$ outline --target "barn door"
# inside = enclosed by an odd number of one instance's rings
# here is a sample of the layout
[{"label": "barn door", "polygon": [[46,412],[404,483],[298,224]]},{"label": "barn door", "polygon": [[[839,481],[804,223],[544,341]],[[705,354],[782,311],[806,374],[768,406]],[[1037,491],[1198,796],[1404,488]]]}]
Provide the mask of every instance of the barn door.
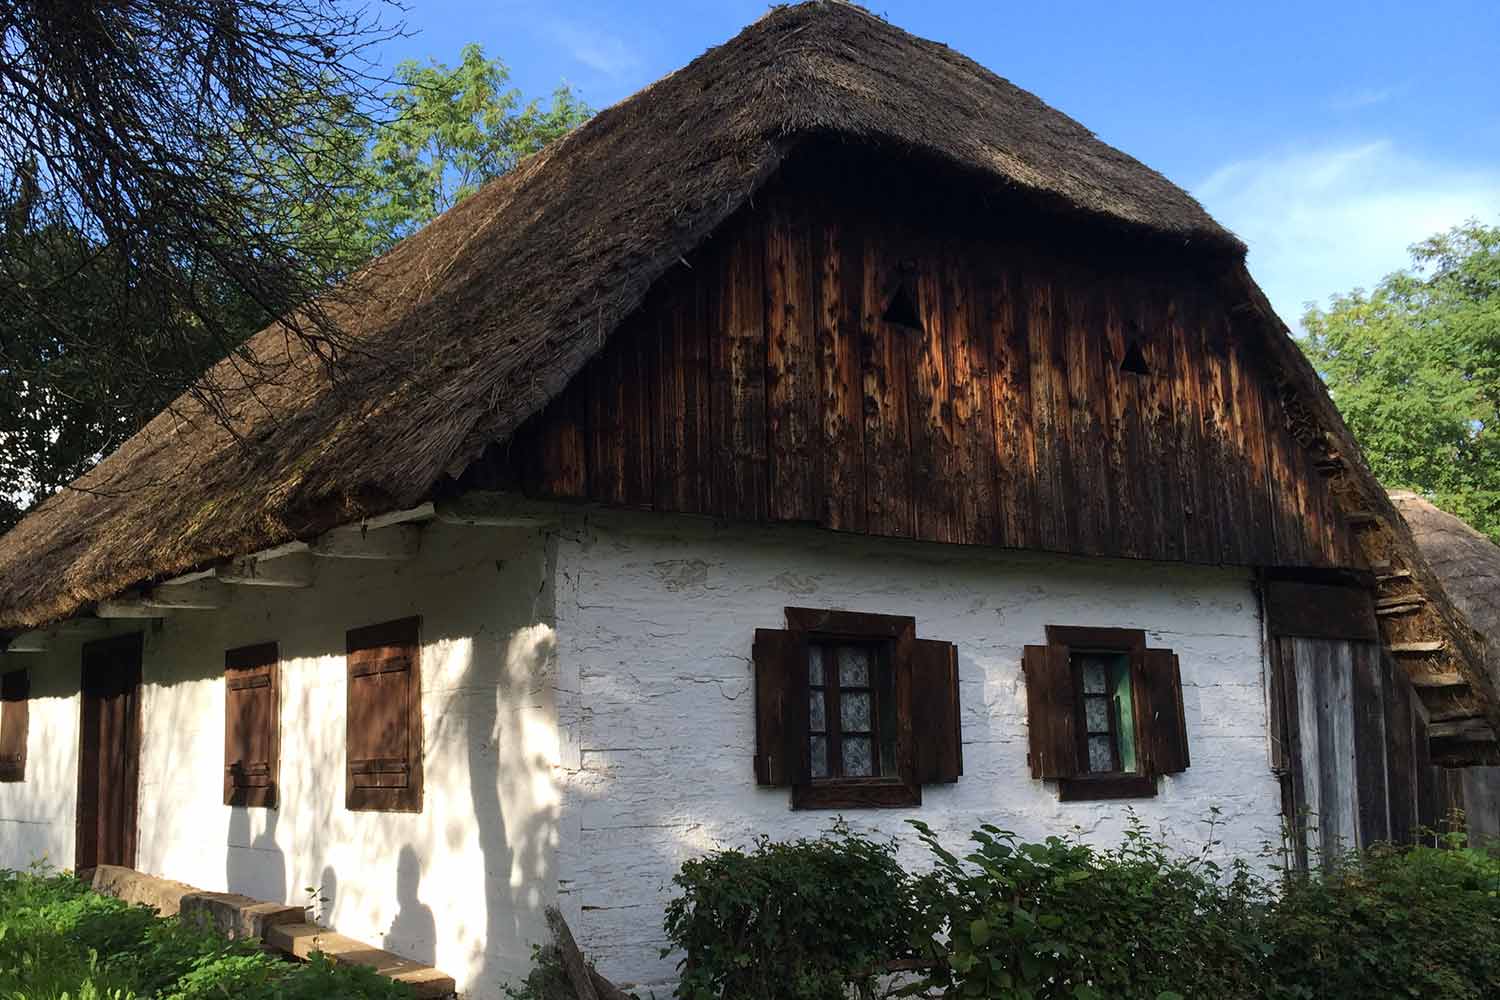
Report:
[{"label": "barn door", "polygon": [[86,644],[83,653],[77,829],[75,868],[80,869],[106,864],[134,867],[136,856],[137,803],[140,737],[141,636],[132,635]]}]

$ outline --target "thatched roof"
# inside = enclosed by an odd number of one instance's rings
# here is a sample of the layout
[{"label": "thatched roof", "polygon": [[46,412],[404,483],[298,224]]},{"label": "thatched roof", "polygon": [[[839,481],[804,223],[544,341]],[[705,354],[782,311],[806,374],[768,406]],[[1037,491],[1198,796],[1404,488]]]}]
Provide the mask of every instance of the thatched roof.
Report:
[{"label": "thatched roof", "polygon": [[1403,490],[1391,490],[1390,498],[1410,529],[1417,546],[1454,605],[1485,638],[1493,659],[1495,650],[1500,650],[1500,546],[1459,518],[1440,509],[1417,493]]},{"label": "thatched roof", "polygon": [[661,275],[749,198],[799,142],[841,136],[932,156],[1056,208],[1239,258],[1244,248],[1184,191],[1036,98],[945,46],[911,36],[852,5],[816,2],[773,10],[730,41],[599,115],[432,223],[361,274],[328,310],[361,349],[342,355],[334,378],[280,327],[264,331],[250,342],[255,357],[281,370],[272,384],[248,384],[231,360],[216,370],[233,434],[186,396],[78,481],[43,503],[0,541],[0,628],[32,627],[64,617],[129,586],[286,541],[340,522],[415,504],[561,391]]}]

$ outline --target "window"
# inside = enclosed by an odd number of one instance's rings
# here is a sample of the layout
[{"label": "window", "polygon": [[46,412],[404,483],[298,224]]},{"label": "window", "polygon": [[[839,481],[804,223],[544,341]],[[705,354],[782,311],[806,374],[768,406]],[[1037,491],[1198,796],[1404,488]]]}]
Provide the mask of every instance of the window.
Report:
[{"label": "window", "polygon": [[268,808],[276,808],[278,800],[279,758],[279,722],[278,647],[274,642],[228,650],[225,655],[225,757],[224,802],[228,805]]},{"label": "window", "polygon": [[794,808],[896,807],[921,804],[921,785],[956,781],[962,770],[956,649],[951,643],[915,637],[915,621],[910,617],[796,608],[786,608],[787,629],[759,629],[755,635],[757,733],[756,776],[762,786],[791,786]]},{"label": "window", "polygon": [[1027,688],[1031,766],[1034,777],[1058,781],[1061,799],[1070,800],[1155,796],[1157,775],[1181,772],[1190,766],[1178,660],[1170,649],[1147,649],[1143,630],[1047,626],[1048,645],[1025,647],[1023,665]]},{"label": "window", "polygon": [[419,619],[414,617],[352,630],[347,635],[346,807],[351,810],[420,812],[422,808],[422,732],[420,694]]},{"label": "window", "polygon": [[0,675],[0,782],[20,782],[25,780],[29,718],[29,705],[30,683],[28,670],[16,670]]}]

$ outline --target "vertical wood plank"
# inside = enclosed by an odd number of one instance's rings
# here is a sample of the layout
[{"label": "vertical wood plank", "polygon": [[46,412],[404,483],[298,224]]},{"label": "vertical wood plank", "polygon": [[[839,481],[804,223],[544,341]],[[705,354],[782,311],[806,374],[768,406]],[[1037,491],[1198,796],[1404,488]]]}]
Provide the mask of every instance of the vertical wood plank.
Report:
[{"label": "vertical wood plank", "polygon": [[1103,347],[1101,329],[1103,314],[1098,276],[1081,269],[1069,268],[1066,273],[1065,350],[1067,369],[1068,422],[1073,478],[1071,497],[1075,514],[1072,550],[1092,554],[1104,554],[1113,551],[1111,516],[1114,502],[1106,459],[1104,402],[1102,389]]},{"label": "vertical wood plank", "polygon": [[1302,721],[1299,672],[1295,656],[1295,639],[1278,637],[1271,642],[1272,669],[1276,682],[1271,686],[1276,699],[1273,703],[1273,711],[1279,719],[1281,754],[1273,754],[1273,766],[1279,767],[1282,787],[1282,811],[1293,856],[1293,862],[1299,871],[1308,869],[1308,837],[1306,833],[1307,767],[1304,751],[1304,724],[1315,739],[1316,719]]},{"label": "vertical wood plank", "polygon": [[822,467],[821,523],[834,530],[861,532],[866,528],[865,461],[862,406],[863,387],[860,363],[860,315],[862,280],[862,255],[857,235],[840,221],[832,218],[822,226],[817,249],[817,339]]},{"label": "vertical wood plank", "polygon": [[1315,655],[1315,648],[1308,640],[1282,639],[1283,649],[1290,652],[1290,662],[1294,664],[1295,691],[1300,731],[1300,753],[1299,770],[1302,791],[1298,820],[1310,864],[1323,859],[1324,792],[1323,771],[1321,763],[1327,738],[1323,731],[1329,723],[1323,712],[1326,666]]},{"label": "vertical wood plank", "polygon": [[994,460],[995,431],[990,394],[992,355],[988,331],[980,324],[976,311],[976,278],[967,247],[951,241],[945,245],[944,270],[948,277],[943,304],[951,398],[953,439],[956,449],[956,541],[972,544],[989,544],[998,540]]},{"label": "vertical wood plank", "polygon": [[915,537],[930,541],[950,543],[958,540],[956,498],[959,489],[948,364],[949,353],[943,285],[949,280],[936,256],[936,243],[924,240],[910,245],[919,263],[915,287],[922,330],[888,331],[905,339],[908,353],[908,386],[914,526]]},{"label": "vertical wood plank", "polygon": [[588,453],[589,483],[592,499],[605,504],[623,504],[625,500],[625,458],[623,448],[623,369],[621,352],[606,349],[594,358],[585,369],[584,380],[587,390]]},{"label": "vertical wood plank", "polygon": [[1056,354],[1054,291],[1046,276],[1033,267],[1026,267],[1022,274],[1027,313],[1033,425],[1032,430],[1036,457],[1035,476],[1037,519],[1032,546],[1057,551],[1065,549],[1069,539],[1066,507],[1071,502],[1064,490],[1060,470],[1066,459],[1065,428],[1066,387],[1058,385],[1066,371],[1065,361]]},{"label": "vertical wood plank", "polygon": [[764,298],[762,230],[758,220],[751,219],[732,228],[720,248],[712,315],[716,317],[713,339],[713,393],[711,411],[716,471],[714,495],[717,512],[730,519],[761,521],[768,519],[768,495]]},{"label": "vertical wood plank", "polygon": [[655,497],[653,446],[653,384],[657,372],[656,351],[658,333],[653,315],[641,311],[616,332],[606,352],[615,351],[618,357],[620,418],[620,503],[630,507],[650,508]]},{"label": "vertical wood plank", "polygon": [[1352,655],[1352,690],[1355,788],[1358,806],[1357,828],[1361,848],[1390,840],[1390,821],[1386,766],[1385,701],[1383,695],[1381,648],[1374,642],[1352,642],[1347,644]]},{"label": "vertical wood plank", "polygon": [[1395,844],[1411,844],[1416,823],[1416,780],[1411,709],[1412,690],[1405,671],[1392,661],[1388,654],[1383,654],[1383,692],[1386,703],[1387,760],[1390,837]]},{"label": "vertical wood plank", "polygon": [[705,297],[695,270],[674,273],[654,301],[657,341],[657,369],[652,380],[658,391],[653,394],[654,505],[657,510],[696,513],[709,511],[708,486],[712,479],[709,446],[709,326],[701,312]]},{"label": "vertical wood plank", "polygon": [[907,388],[908,384],[906,339],[911,331],[884,323],[882,319],[899,262],[886,257],[872,232],[863,232],[864,252],[861,274],[861,351],[864,419],[865,489],[868,529],[872,534],[906,538],[914,535]]},{"label": "vertical wood plank", "polygon": [[1353,662],[1348,642],[1336,640],[1298,639],[1299,645],[1307,647],[1318,665],[1320,704],[1319,746],[1320,784],[1320,831],[1324,857],[1328,862],[1357,845],[1357,788],[1354,763]]},{"label": "vertical wood plank", "polygon": [[769,437],[769,513],[772,520],[812,521],[818,518],[819,469],[813,442],[817,426],[817,367],[811,235],[808,219],[796,204],[783,195],[768,212],[765,241],[765,303],[767,428]]},{"label": "vertical wood plank", "polygon": [[994,466],[999,524],[996,539],[999,544],[1018,548],[1034,544],[1038,519],[1036,498],[1037,460],[1033,431],[1028,329],[1018,287],[1019,276],[1006,257],[994,252],[983,257],[986,331],[991,351],[990,403],[994,425]]},{"label": "vertical wood plank", "polygon": [[1148,553],[1142,548],[1140,528],[1143,519],[1141,470],[1144,457],[1140,418],[1139,377],[1122,371],[1120,366],[1128,348],[1127,313],[1131,310],[1123,283],[1106,279],[1102,284],[1099,366],[1104,406],[1105,459],[1112,488],[1112,531],[1110,537],[1114,554],[1140,558]]},{"label": "vertical wood plank", "polygon": [[1140,464],[1133,472],[1144,489],[1137,497],[1143,506],[1142,533],[1137,536],[1139,546],[1155,558],[1181,559],[1184,543],[1181,525],[1183,507],[1178,446],[1178,430],[1173,404],[1174,359],[1170,344],[1170,310],[1167,291],[1150,275],[1142,274],[1137,280],[1139,284],[1137,340],[1150,373],[1144,376],[1124,376],[1125,380],[1135,382],[1134,393],[1142,442]]},{"label": "vertical wood plank", "polygon": [[1179,289],[1170,302],[1168,321],[1173,352],[1173,381],[1172,392],[1179,452],[1178,476],[1182,506],[1183,550],[1186,558],[1195,562],[1216,562],[1218,550],[1208,476],[1210,472],[1203,432],[1203,407],[1199,372],[1202,361],[1201,339],[1196,334],[1197,312],[1195,299]]},{"label": "vertical wood plank", "polygon": [[1234,385],[1236,438],[1243,461],[1249,523],[1247,527],[1245,557],[1252,564],[1264,566],[1275,563],[1273,516],[1270,485],[1268,478],[1268,463],[1261,366],[1254,362],[1255,332],[1246,328],[1243,323],[1231,326],[1232,341],[1229,354],[1232,381]]},{"label": "vertical wood plank", "polygon": [[1236,482],[1232,455],[1228,445],[1226,427],[1229,418],[1224,393],[1225,380],[1223,376],[1224,345],[1220,327],[1220,316],[1212,300],[1199,297],[1196,321],[1189,334],[1197,340],[1200,349],[1199,386],[1203,423],[1202,438],[1206,468],[1205,480],[1208,485],[1205,499],[1211,506],[1216,562],[1235,563],[1237,553]]}]

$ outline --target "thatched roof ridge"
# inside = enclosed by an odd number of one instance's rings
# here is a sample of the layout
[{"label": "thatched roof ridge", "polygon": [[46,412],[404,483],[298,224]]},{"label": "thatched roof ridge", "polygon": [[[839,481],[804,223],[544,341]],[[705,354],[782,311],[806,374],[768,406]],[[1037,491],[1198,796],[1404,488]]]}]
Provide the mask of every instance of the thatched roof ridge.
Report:
[{"label": "thatched roof ridge", "polygon": [[753,195],[794,147],[811,137],[841,137],[935,157],[1055,208],[1238,259],[1244,247],[1182,190],[1049,106],[945,46],[913,37],[852,5],[824,1],[773,10],[733,39],[601,114],[438,219],[358,276],[329,311],[360,345],[339,360],[336,379],[280,327],[256,335],[249,350],[280,373],[272,381],[240,379],[241,362],[227,361],[216,371],[232,432],[187,395],[65,491],[49,498],[0,541],[0,629],[20,629],[59,619],[139,582],[180,572],[424,499],[445,475],[456,475],[488,442],[502,440],[564,387],[662,275]]}]

